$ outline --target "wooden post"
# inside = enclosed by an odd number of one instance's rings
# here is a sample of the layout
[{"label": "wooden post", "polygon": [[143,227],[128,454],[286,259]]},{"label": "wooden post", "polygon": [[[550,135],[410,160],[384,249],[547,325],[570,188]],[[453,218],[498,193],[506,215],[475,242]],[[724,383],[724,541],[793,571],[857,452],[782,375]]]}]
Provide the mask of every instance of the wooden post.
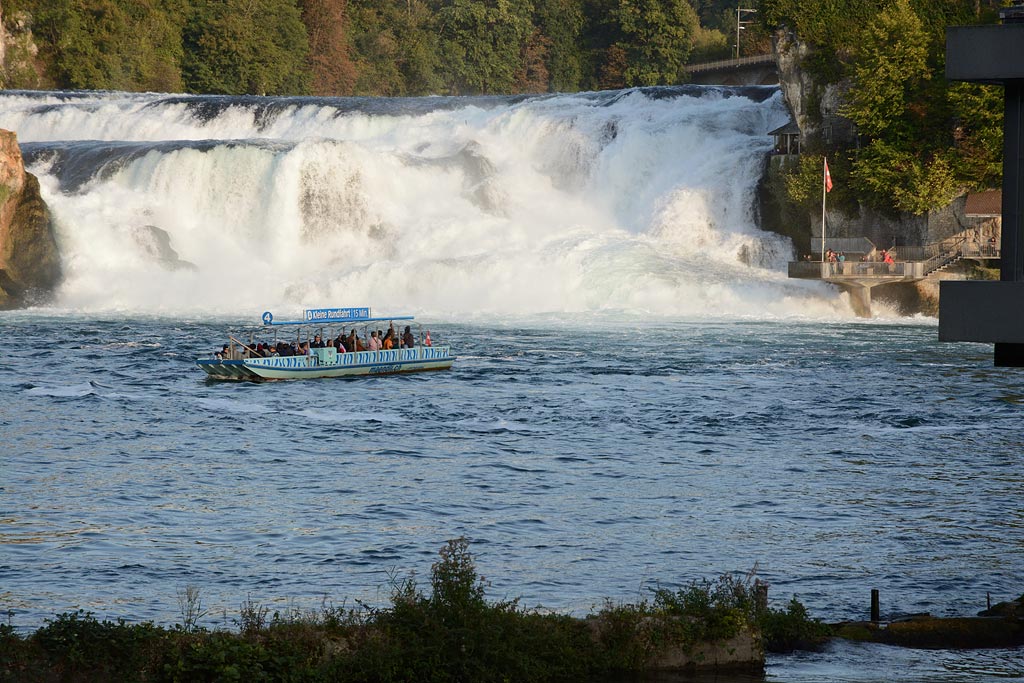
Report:
[{"label": "wooden post", "polygon": [[876,622],[880,621],[879,589],[871,589],[871,604],[870,608],[871,614],[871,621]]}]

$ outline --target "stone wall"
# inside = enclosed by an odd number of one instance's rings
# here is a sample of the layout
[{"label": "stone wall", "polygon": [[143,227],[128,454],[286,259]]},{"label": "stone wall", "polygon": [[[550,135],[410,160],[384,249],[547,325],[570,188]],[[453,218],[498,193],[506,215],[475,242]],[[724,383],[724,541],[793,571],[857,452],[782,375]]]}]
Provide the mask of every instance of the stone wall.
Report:
[{"label": "stone wall", "polygon": [[61,272],[59,255],[49,211],[40,194],[38,180],[25,170],[20,150],[14,132],[0,130],[0,309],[18,308],[46,300],[60,280]]}]

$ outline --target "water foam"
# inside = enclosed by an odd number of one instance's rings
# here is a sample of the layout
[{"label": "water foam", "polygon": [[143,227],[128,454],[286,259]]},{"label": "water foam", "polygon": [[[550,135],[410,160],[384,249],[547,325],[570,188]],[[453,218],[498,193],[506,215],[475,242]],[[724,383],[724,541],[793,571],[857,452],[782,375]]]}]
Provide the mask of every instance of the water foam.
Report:
[{"label": "water foam", "polygon": [[56,219],[66,277],[56,305],[86,311],[251,315],[255,312],[327,305],[371,305],[375,309],[452,316],[623,311],[663,316],[846,316],[845,303],[825,286],[786,280],[784,264],[792,255],[789,241],[756,227],[755,192],[772,141],[766,133],[787,119],[779,94],[773,88],[731,89],[689,87],[524,98],[313,99],[200,97],[110,93],[6,93],[0,97],[0,125],[15,129]]}]

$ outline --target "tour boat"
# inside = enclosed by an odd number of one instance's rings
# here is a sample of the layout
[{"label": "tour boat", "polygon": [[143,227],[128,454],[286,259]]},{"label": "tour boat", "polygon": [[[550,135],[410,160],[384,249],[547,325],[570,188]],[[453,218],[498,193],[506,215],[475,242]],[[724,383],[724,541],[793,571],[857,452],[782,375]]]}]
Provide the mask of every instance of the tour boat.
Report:
[{"label": "tour boat", "polygon": [[[263,342],[255,342],[258,332],[252,333],[248,344],[229,336],[229,343],[212,358],[198,359],[195,363],[213,379],[254,381],[346,377],[403,373],[449,369],[455,360],[448,345],[433,346],[428,330],[425,335],[415,335],[412,347],[341,352],[335,347],[309,348],[307,354],[283,355],[263,351]],[[369,308],[305,309],[304,320],[277,322],[269,311],[262,315],[262,335],[280,326],[296,327],[295,342],[302,342],[303,332],[307,335],[304,343],[310,343],[314,332],[323,340],[332,339],[332,332],[347,326],[364,329],[359,341],[370,339],[369,324],[387,322],[390,330],[396,321],[412,321],[414,316],[371,317]],[[400,333],[395,336],[395,342],[400,343]],[[275,329],[275,343],[278,335]]]}]

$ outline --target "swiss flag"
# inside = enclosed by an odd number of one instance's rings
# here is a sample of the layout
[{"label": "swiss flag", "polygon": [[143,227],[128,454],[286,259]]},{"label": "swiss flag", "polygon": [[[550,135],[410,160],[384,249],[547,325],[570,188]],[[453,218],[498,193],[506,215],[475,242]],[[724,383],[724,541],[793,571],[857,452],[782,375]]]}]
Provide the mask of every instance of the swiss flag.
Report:
[{"label": "swiss flag", "polygon": [[826,192],[830,192],[833,186],[831,177],[826,158],[824,161],[824,183]]}]

